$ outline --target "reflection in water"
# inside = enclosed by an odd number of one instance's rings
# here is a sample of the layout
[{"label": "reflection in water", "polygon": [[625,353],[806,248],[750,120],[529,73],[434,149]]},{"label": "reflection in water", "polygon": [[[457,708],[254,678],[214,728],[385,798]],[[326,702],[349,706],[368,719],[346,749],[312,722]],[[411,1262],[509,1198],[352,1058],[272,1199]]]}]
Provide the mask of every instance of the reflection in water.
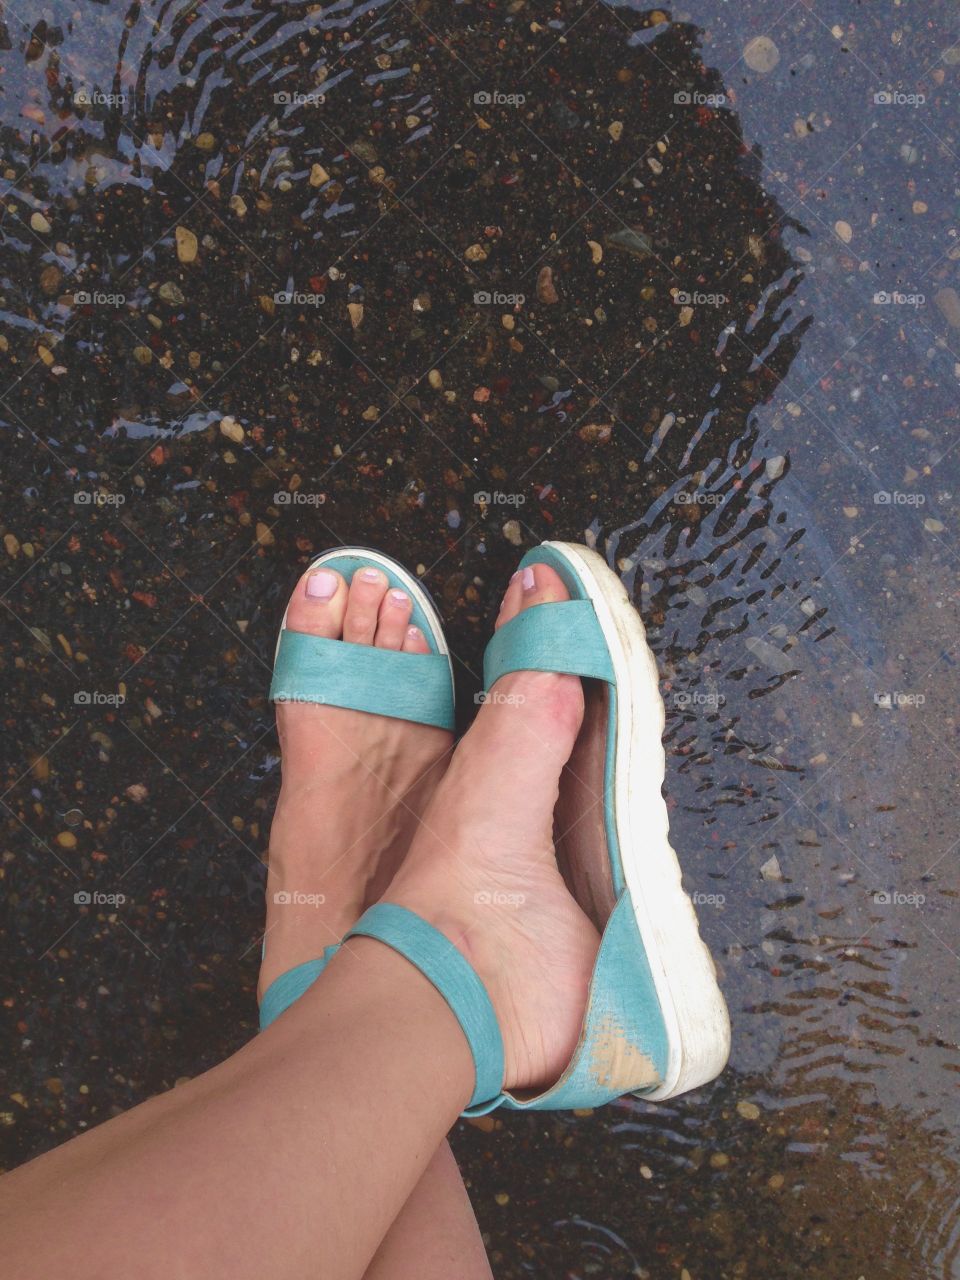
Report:
[{"label": "reflection in water", "polygon": [[[18,975],[61,1019],[33,1031],[35,1061],[53,1052],[87,987],[77,970],[103,973],[101,1034],[118,1069],[87,1112],[36,1113],[12,1130],[17,1157],[166,1083],[221,1056],[251,1024],[261,828],[278,784],[263,693],[277,615],[295,567],[334,541],[380,544],[417,566],[444,608],[468,706],[489,618],[520,547],[548,537],[583,539],[607,552],[642,609],[667,683],[669,790],[676,838],[735,1014],[735,1068],[711,1089],[667,1107],[628,1102],[595,1120],[513,1118],[496,1158],[525,1185],[547,1170],[556,1195],[537,1197],[513,1225],[486,1219],[501,1275],[760,1275],[776,1257],[823,1276],[903,1274],[896,1259],[950,1274],[955,1177],[935,1104],[912,1117],[880,1102],[872,1082],[927,1035],[899,982],[899,944],[842,906],[818,914],[825,888],[784,878],[785,853],[819,848],[818,831],[777,825],[808,776],[805,709],[790,699],[797,673],[829,667],[835,620],[818,588],[827,546],[801,504],[777,502],[790,476],[790,414],[763,414],[811,322],[799,263],[783,239],[806,234],[764,190],[726,87],[700,60],[698,29],[631,6],[561,4],[536,21],[524,6],[266,5],[173,3],[85,16],[56,3],[31,31],[11,14],[4,31],[3,413],[8,487],[44,560],[17,591],[10,640],[19,705],[34,716],[37,672],[51,700],[16,761],[74,720],[76,671],[93,688],[128,688],[128,708],[77,725],[74,754],[14,793],[18,816],[50,838],[57,813],[82,802],[105,858],[137,903],[137,929],[161,966],[105,926]],[[28,956],[48,947],[62,872],[38,846],[19,869],[36,907],[15,924]],[[141,981],[150,1011],[131,1039],[111,1028]],[[469,1131],[460,1145],[478,1187],[491,1179],[477,1159]],[[226,1016],[211,1047],[205,1005],[212,995]],[[75,1071],[99,1046],[91,1037],[63,1070]],[[74,490],[108,495],[78,506]],[[119,965],[133,984],[111,989]]]}]

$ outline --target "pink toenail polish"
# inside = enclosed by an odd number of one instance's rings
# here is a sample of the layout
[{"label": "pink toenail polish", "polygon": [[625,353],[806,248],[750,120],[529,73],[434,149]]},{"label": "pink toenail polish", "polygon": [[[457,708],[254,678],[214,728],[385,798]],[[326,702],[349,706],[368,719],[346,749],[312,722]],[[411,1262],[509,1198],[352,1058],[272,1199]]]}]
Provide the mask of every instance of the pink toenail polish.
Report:
[{"label": "pink toenail polish", "polygon": [[422,633],[419,628],[415,626],[410,626],[407,633],[411,639],[416,639],[420,638]]},{"label": "pink toenail polish", "polygon": [[405,606],[408,602],[408,598],[402,590],[394,589],[389,592],[389,597],[392,603],[399,606]]},{"label": "pink toenail polish", "polygon": [[366,568],[361,571],[360,575],[363,580],[370,582],[379,582],[381,578],[380,572],[376,569],[372,568]]},{"label": "pink toenail polish", "polygon": [[305,591],[307,596],[313,599],[323,601],[329,601],[336,593],[338,585],[338,579],[335,573],[321,569],[309,575],[307,579]]},{"label": "pink toenail polish", "polygon": [[535,572],[533,566],[528,566],[522,569],[522,586],[524,591],[529,591],[535,589],[536,584]]}]

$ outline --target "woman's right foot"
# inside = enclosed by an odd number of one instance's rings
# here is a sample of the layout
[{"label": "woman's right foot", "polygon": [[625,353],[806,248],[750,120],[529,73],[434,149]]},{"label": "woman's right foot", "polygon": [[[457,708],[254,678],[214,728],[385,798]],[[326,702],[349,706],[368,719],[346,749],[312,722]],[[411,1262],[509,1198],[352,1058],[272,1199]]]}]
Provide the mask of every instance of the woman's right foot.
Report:
[{"label": "woman's right foot", "polygon": [[[568,891],[557,866],[553,841],[553,820],[561,773],[575,742],[583,714],[583,690],[578,677],[542,672],[516,672],[500,677],[460,745],[423,818],[423,824],[384,900],[412,909],[439,929],[463,952],[486,985],[505,1040],[505,1086],[516,1090],[552,1084],[567,1064],[577,1044],[599,940],[597,930]],[[569,598],[560,576],[548,566],[539,564],[515,574],[505,596],[498,627],[524,609]]]}]

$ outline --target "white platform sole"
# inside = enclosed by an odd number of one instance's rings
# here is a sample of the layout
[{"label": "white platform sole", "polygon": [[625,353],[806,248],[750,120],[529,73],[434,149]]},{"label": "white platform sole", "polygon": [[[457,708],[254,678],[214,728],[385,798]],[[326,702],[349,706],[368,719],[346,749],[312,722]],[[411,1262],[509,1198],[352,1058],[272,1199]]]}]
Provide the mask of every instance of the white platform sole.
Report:
[{"label": "white platform sole", "polygon": [[655,658],[647,643],[643,624],[623,585],[599,554],[579,544],[548,541],[545,545],[568,561],[590,598],[609,643],[618,690],[614,808],[623,872],[668,1030],[670,1049],[666,1077],[659,1089],[639,1095],[648,1100],[662,1100],[698,1087],[720,1074],[730,1053],[730,1021],[711,955],[701,939],[695,910],[681,883],[681,867],[670,843],[667,808],[661,791],[666,770],[662,738],[665,715]]}]

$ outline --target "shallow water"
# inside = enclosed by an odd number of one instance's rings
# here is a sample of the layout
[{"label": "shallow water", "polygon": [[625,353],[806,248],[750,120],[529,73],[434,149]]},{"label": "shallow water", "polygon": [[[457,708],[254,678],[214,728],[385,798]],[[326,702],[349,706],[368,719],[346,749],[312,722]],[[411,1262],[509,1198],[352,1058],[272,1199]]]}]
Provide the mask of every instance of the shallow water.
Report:
[{"label": "shallow water", "polygon": [[[4,198],[0,246],[4,534],[3,578],[5,935],[13,957],[1,1007],[8,1044],[3,1160],[10,1165],[213,1063],[252,1035],[266,829],[278,783],[277,748],[265,695],[275,632],[288,588],[310,555],[338,541],[378,545],[421,569],[448,621],[463,706],[472,707],[484,637],[519,550],[549,536],[585,540],[608,555],[641,608],[666,686],[667,787],[674,837],[734,1019],[732,1065],[715,1085],[661,1107],[628,1101],[591,1116],[513,1116],[462,1128],[455,1140],[499,1276],[946,1277],[957,1275],[956,637],[958,296],[956,18],[944,7],[714,3],[666,13],[628,4],[107,5],[6,9],[0,48]],[[125,902],[75,903],[75,893],[124,894]]]}]

